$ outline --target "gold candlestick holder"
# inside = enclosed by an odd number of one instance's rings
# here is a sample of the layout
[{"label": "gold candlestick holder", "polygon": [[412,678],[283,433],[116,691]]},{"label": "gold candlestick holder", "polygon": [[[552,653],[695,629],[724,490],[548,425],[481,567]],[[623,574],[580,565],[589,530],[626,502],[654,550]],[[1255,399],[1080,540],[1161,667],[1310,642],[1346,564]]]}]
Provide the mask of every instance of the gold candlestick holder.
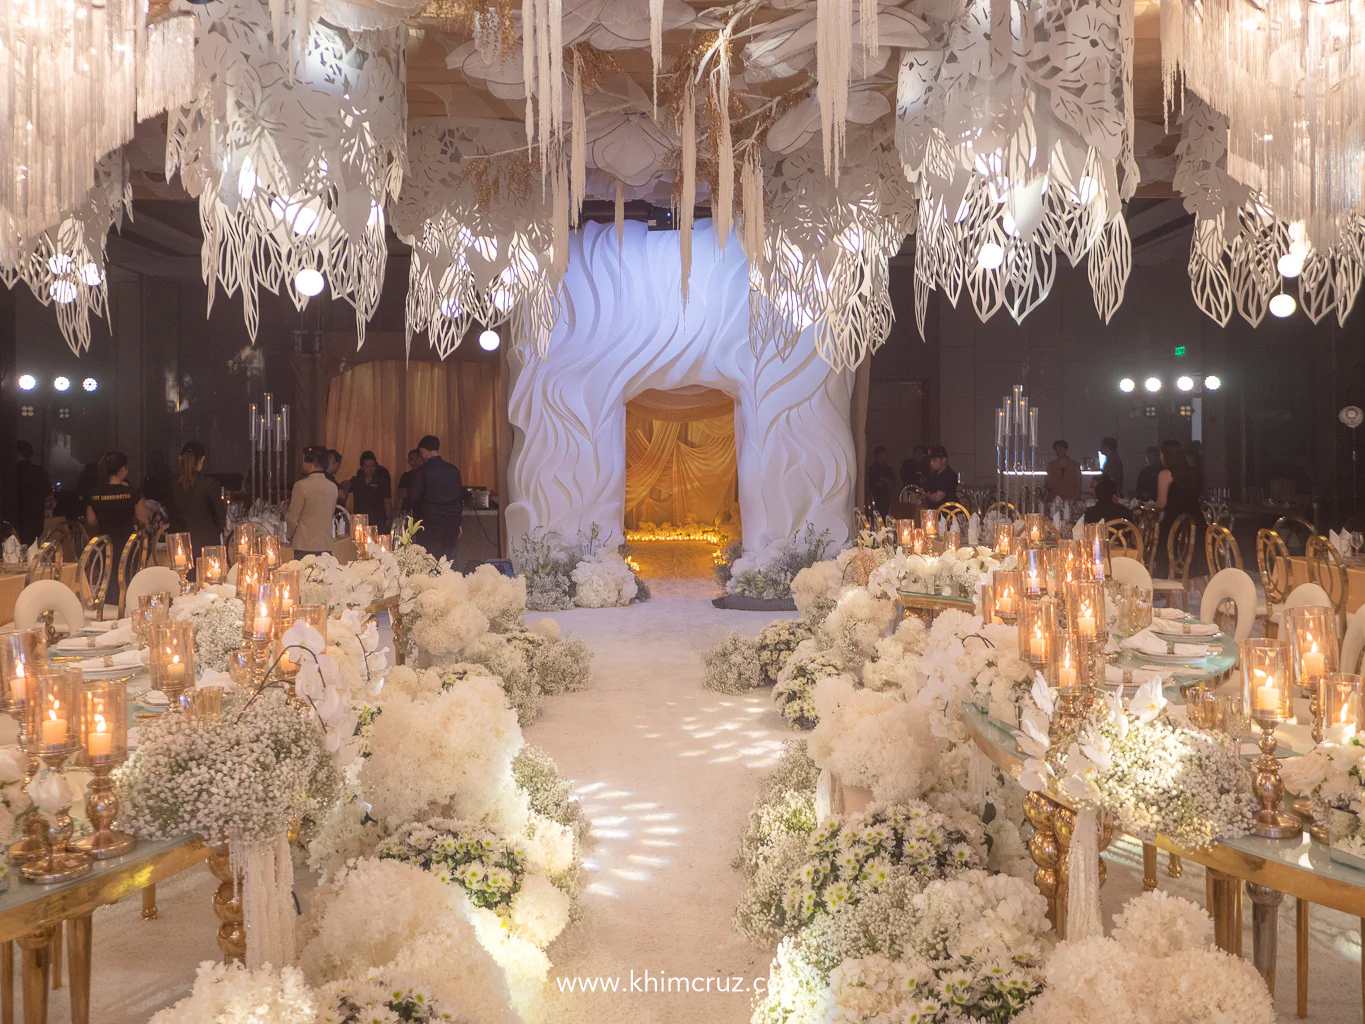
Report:
[{"label": "gold candlestick holder", "polygon": [[1261,733],[1259,743],[1260,755],[1254,763],[1253,790],[1261,806],[1255,820],[1254,834],[1268,838],[1294,838],[1302,834],[1302,821],[1298,816],[1281,810],[1285,789],[1281,775],[1281,761],[1274,756],[1277,746],[1275,729],[1290,717],[1290,645],[1283,640],[1247,639],[1241,645],[1243,676],[1243,702],[1245,710]]},{"label": "gold candlestick holder", "polygon": [[125,760],[127,754],[126,683],[118,680],[96,680],[84,683],[80,691],[79,724],[81,746],[93,775],[86,792],[86,812],[93,828],[91,833],[71,843],[71,847],[98,860],[120,855],[132,849],[136,842],[133,836],[112,827],[118,813],[118,802],[110,776],[114,768]]}]

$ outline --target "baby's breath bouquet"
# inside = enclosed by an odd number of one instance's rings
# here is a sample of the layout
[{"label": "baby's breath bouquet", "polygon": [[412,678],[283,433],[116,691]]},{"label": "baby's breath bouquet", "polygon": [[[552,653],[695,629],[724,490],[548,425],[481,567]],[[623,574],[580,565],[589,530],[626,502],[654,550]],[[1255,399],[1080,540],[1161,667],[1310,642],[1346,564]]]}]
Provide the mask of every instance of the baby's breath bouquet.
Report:
[{"label": "baby's breath bouquet", "polygon": [[333,756],[326,750],[322,729],[306,721],[278,695],[268,694],[216,719],[194,721],[176,710],[142,726],[142,743],[115,776],[123,826],[142,839],[164,839],[195,833],[210,841],[270,839],[284,833],[291,822],[306,814],[319,816],[339,798],[341,781]]}]

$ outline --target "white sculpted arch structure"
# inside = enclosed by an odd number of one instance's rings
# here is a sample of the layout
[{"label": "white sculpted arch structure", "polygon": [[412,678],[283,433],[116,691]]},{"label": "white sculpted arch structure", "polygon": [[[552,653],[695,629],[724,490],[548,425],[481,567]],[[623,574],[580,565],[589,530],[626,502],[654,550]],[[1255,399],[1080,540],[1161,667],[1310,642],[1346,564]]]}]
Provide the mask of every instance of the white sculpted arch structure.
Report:
[{"label": "white sculpted arch structure", "polygon": [[678,234],[648,231],[641,222],[627,223],[621,249],[613,225],[589,223],[573,235],[561,295],[562,313],[552,333],[547,358],[524,361],[516,349],[509,351],[512,379],[508,412],[515,435],[511,458],[507,527],[512,542],[539,526],[571,539],[594,523],[619,538],[623,524],[626,470],[625,402],[648,389],[669,390],[698,384],[719,389],[734,397],[741,520],[746,547],[756,547],[772,536],[789,536],[810,521],[841,543],[848,538],[856,479],[855,450],[849,421],[853,372],[835,372],[817,354],[808,328],[785,360],[772,350],[754,353],[749,342],[749,271],[740,247],[733,238],[721,258],[709,221],[698,225],[686,308],[680,298]]}]

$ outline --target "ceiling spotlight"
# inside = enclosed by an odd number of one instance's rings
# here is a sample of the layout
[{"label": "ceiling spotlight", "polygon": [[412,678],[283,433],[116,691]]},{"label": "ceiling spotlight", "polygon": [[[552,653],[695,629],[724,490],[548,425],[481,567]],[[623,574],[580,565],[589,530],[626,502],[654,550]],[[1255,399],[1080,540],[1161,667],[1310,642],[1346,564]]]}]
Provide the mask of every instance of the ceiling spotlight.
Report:
[{"label": "ceiling spotlight", "polygon": [[35,377],[31,374],[26,373],[19,376],[17,383],[20,389],[24,391],[31,391],[35,389],[38,383]]},{"label": "ceiling spotlight", "polygon": [[1291,316],[1297,308],[1297,303],[1293,296],[1285,293],[1280,293],[1271,298],[1269,305],[1269,310],[1275,317],[1284,318]]},{"label": "ceiling spotlight", "polygon": [[325,285],[324,276],[314,268],[304,268],[298,272],[294,280],[295,287],[298,292],[306,297],[314,297],[321,293]]},{"label": "ceiling spotlight", "polygon": [[1157,376],[1150,376],[1144,382],[1144,388],[1150,393],[1156,393],[1160,391],[1162,387],[1162,381]]},{"label": "ceiling spotlight", "polygon": [[485,329],[479,336],[478,343],[483,350],[491,352],[497,350],[500,344],[500,335],[495,331],[491,329]]},{"label": "ceiling spotlight", "polygon": [[65,392],[69,390],[71,383],[67,377],[63,376],[59,376],[54,379],[53,384],[54,389],[59,392]]},{"label": "ceiling spotlight", "polygon": [[1136,387],[1136,383],[1133,378],[1125,377],[1118,382],[1119,389],[1124,393],[1132,393]]},{"label": "ceiling spotlight", "polygon": [[1280,256],[1277,262],[1277,269],[1284,278],[1296,278],[1303,269],[1304,254],[1291,251]]},{"label": "ceiling spotlight", "polygon": [[1204,386],[1207,391],[1217,391],[1221,386],[1221,378],[1216,375],[1209,375],[1204,378]]},{"label": "ceiling spotlight", "polygon": [[1184,392],[1189,392],[1194,389],[1195,383],[1193,378],[1187,375],[1183,375],[1178,377],[1175,383],[1179,391]]},{"label": "ceiling spotlight", "polygon": [[82,389],[88,393],[97,391],[98,384],[95,378],[91,377],[85,377],[82,382]]},{"label": "ceiling spotlight", "polygon": [[985,242],[978,251],[977,263],[982,269],[993,270],[1000,267],[1004,259],[1004,252],[1002,247],[994,242]]}]

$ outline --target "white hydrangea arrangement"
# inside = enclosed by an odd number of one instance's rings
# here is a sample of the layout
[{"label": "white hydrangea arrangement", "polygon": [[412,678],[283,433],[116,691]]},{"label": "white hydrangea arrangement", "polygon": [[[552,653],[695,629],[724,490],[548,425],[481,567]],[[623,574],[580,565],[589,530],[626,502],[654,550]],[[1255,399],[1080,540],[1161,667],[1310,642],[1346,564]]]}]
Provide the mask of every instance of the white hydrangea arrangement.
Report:
[{"label": "white hydrangea arrangement", "polygon": [[817,532],[814,524],[810,522],[802,533],[787,537],[765,533],[755,548],[747,550],[730,565],[730,579],[725,583],[726,593],[759,599],[776,600],[792,598],[795,578],[803,571],[823,560],[832,545],[828,530]]},{"label": "white hydrangea arrangement", "polygon": [[812,626],[819,625],[833,608],[839,596],[853,584],[846,579],[843,567],[834,560],[825,560],[814,563],[798,572],[791,582],[791,596],[804,621]]},{"label": "white hydrangea arrangement", "polygon": [[605,550],[579,561],[570,574],[574,589],[574,606],[584,608],[606,608],[628,606],[637,597],[638,584],[634,573],[619,553],[614,550]]},{"label": "white hydrangea arrangement", "polygon": [[848,672],[858,674],[866,660],[874,654],[878,641],[885,637],[890,629],[895,611],[893,602],[878,598],[864,588],[848,589],[841,595],[821,625],[818,633],[825,646]]},{"label": "white hydrangea arrangement", "polygon": [[195,663],[198,668],[223,672],[228,671],[230,654],[242,646],[242,633],[245,610],[244,603],[236,597],[234,587],[222,585],[205,586],[195,593],[174,598],[169,615],[173,621],[188,621],[194,626]]},{"label": "white hydrangea arrangement", "polygon": [[1157,890],[1131,899],[1116,918],[1112,936],[1061,942],[1047,959],[1043,970],[1045,989],[1017,1018],[1018,1024],[1090,1024],[1095,1021],[1130,1024],[1142,1021],[1235,1021],[1239,1024],[1271,1024],[1276,1018],[1269,992],[1251,962],[1216,948],[1212,941],[1212,921],[1202,907]]},{"label": "white hydrangea arrangement", "polygon": [[876,643],[872,657],[864,664],[861,675],[863,685],[868,689],[904,700],[912,699],[918,692],[920,659],[927,645],[928,629],[919,618],[911,616],[901,620],[892,636],[880,638]]}]

